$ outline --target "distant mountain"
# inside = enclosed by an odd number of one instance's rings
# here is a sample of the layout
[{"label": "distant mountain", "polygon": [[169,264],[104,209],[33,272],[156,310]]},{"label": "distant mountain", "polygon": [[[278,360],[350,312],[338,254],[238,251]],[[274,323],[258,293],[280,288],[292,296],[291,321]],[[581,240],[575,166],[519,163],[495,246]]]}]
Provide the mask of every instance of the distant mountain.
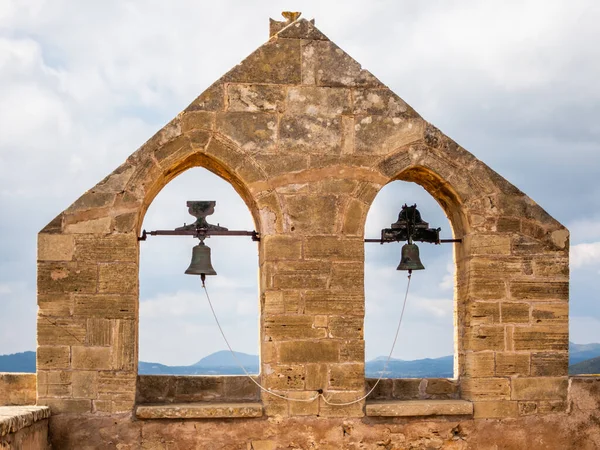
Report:
[{"label": "distant mountain", "polygon": [[569,366],[569,375],[586,374],[600,374],[600,357],[595,357]]},{"label": "distant mountain", "polygon": [[239,352],[235,352],[237,360],[232,356],[231,352],[227,350],[219,351],[205,357],[192,366],[213,367],[225,367],[234,366],[238,368],[239,364],[253,366],[259,366],[259,357],[256,355],[251,355]]},{"label": "distant mountain", "polygon": [[0,355],[0,372],[11,372],[32,373],[36,373],[36,353],[32,351],[25,351],[27,352],[5,355]]},{"label": "distant mountain", "polygon": [[[139,374],[180,375],[240,375],[244,373],[228,350],[216,352],[203,358],[195,364],[188,366],[170,366],[158,363],[139,361]],[[387,366],[384,376],[390,378],[453,377],[453,355],[439,358],[408,361],[392,358]],[[600,344],[577,344],[569,342],[569,374],[600,373]],[[0,372],[15,372],[36,373],[36,361],[35,352],[29,351],[21,353],[6,355],[0,355]],[[237,357],[249,374],[259,374],[259,356],[236,352]],[[378,378],[388,356],[380,356],[365,363],[366,376],[370,378]]]},{"label": "distant mountain", "polygon": [[[449,378],[453,377],[453,356],[446,356],[439,358],[431,359],[429,358],[411,361],[395,360],[390,360],[383,375],[387,378]],[[384,368],[387,357],[379,357],[374,360],[367,362],[365,366],[365,373],[368,378],[380,378],[381,372]]]},{"label": "distant mountain", "polygon": [[572,342],[569,342],[569,364],[570,366],[589,359],[595,358],[600,356],[600,343],[582,344],[576,344]]}]

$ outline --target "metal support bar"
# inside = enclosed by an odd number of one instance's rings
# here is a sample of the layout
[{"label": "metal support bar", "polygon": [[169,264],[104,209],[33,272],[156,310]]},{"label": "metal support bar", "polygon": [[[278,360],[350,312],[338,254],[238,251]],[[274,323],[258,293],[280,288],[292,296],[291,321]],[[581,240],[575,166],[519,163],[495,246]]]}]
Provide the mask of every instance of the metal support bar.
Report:
[{"label": "metal support bar", "polygon": [[[392,240],[372,239],[364,239],[365,244],[366,243],[378,243],[382,244],[392,242],[401,242],[399,241]],[[442,243],[462,243],[462,239],[440,239],[439,241],[440,245]]]},{"label": "metal support bar", "polygon": [[200,238],[204,238],[212,236],[250,236],[253,241],[260,241],[259,235],[256,231],[234,230],[221,230],[199,229],[194,230],[161,230],[149,231],[143,230],[142,236],[138,237],[138,241],[145,241],[148,236],[191,236]]}]

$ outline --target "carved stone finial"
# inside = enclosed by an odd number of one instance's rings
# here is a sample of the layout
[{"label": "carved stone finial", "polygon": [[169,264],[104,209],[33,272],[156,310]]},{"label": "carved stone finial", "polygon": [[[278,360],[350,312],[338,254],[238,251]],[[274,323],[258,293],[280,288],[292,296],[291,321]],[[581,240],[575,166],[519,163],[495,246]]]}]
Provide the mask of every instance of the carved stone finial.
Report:
[{"label": "carved stone finial", "polygon": [[288,23],[291,23],[295,21],[300,17],[302,13],[301,12],[283,11],[282,14],[282,16],[286,19]]}]

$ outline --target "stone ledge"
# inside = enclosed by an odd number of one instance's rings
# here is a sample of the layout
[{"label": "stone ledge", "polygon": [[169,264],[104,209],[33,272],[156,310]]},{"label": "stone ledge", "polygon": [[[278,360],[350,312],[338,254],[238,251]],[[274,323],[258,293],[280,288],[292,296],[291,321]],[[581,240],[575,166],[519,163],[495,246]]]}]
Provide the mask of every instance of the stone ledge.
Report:
[{"label": "stone ledge", "polygon": [[262,417],[263,413],[263,408],[261,403],[206,403],[188,403],[172,404],[150,405],[139,405],[136,409],[136,417],[139,419],[205,419],[228,418],[251,418]]},{"label": "stone ledge", "polygon": [[366,415],[373,417],[405,417],[424,416],[473,415],[473,403],[463,400],[409,400],[407,401],[381,401],[367,402],[366,407]]},{"label": "stone ledge", "polygon": [[36,422],[50,418],[50,408],[45,406],[33,406],[0,406],[0,437],[11,433],[15,433],[20,430],[31,425]]}]

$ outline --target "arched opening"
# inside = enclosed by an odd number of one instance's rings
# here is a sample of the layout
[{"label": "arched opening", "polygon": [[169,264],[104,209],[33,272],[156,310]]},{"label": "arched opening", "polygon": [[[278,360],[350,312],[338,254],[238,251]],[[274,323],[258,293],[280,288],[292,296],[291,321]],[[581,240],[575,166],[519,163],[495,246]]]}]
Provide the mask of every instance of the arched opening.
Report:
[{"label": "arched opening", "polygon": [[[456,372],[455,364],[455,279],[456,267],[453,256],[453,244],[434,244],[417,242],[425,270],[413,271],[407,304],[395,349],[383,374],[384,378],[408,378],[413,379],[436,378],[453,378]],[[401,244],[391,243],[381,245],[368,242],[365,246],[365,341],[366,377],[370,379],[379,378],[388,358],[401,311],[408,279],[408,272],[396,270],[400,260]],[[432,196],[422,187],[415,183],[395,181],[383,187],[374,200],[367,216],[365,228],[365,237],[380,237],[382,228],[388,228],[396,220],[403,204],[411,205],[416,203],[423,219],[432,228],[441,227],[440,238],[452,238],[452,229],[444,211]],[[420,382],[413,383],[417,397]],[[409,388],[408,384],[401,389]]]},{"label": "arched opening", "polygon": [[[139,374],[206,375],[227,375],[244,373],[228,350],[213,317],[199,277],[184,274],[191,260],[193,246],[198,243],[196,239],[185,236],[159,236],[150,238],[140,244],[140,281]],[[258,267],[258,247],[249,237],[215,236],[204,241],[211,249],[212,264],[218,275],[207,277],[206,284],[213,306],[230,343],[250,373],[258,373],[259,335]],[[186,223],[193,223],[195,218],[188,214],[186,200],[213,200],[217,202],[214,214],[207,217],[208,222],[237,230],[255,230],[255,224],[246,204],[230,183],[204,168],[194,167],[179,175],[160,191],[146,212],[142,228],[148,231],[157,229],[172,230]]]}]

